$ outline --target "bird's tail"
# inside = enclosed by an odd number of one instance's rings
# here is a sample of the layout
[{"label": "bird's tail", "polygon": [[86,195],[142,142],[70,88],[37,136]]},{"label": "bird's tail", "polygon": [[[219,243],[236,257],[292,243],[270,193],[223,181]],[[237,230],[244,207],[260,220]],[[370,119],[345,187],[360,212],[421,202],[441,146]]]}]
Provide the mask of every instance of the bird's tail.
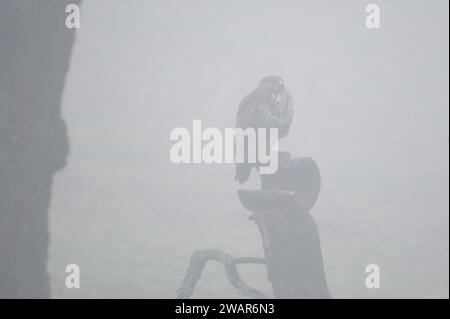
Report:
[{"label": "bird's tail", "polygon": [[249,179],[251,171],[252,166],[248,163],[237,163],[236,166],[235,181],[237,181],[241,184],[245,182]]}]

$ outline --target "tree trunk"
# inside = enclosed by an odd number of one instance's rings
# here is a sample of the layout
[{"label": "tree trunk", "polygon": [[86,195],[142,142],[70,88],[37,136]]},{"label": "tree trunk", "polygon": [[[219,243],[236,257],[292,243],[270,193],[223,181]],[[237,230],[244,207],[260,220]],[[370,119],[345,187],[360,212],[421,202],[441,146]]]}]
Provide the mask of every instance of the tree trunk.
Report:
[{"label": "tree trunk", "polygon": [[61,117],[61,99],[74,37],[73,29],[67,29],[65,25],[66,14],[64,9],[68,3],[79,3],[79,1],[45,0],[36,1],[18,0],[0,1],[0,177],[0,298],[45,298],[50,296],[49,279],[46,271],[48,239],[48,212],[53,174],[64,166],[68,150],[68,145],[65,124]]}]

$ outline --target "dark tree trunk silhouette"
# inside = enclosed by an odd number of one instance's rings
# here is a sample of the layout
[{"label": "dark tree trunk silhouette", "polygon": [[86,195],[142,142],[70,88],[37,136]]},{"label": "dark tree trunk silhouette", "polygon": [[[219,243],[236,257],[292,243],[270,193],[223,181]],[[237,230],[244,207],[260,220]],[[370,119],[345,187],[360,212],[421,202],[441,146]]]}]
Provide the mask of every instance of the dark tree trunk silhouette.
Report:
[{"label": "dark tree trunk silhouette", "polygon": [[61,99],[74,37],[74,30],[65,27],[65,8],[68,3],[79,4],[79,1],[45,0],[36,1],[18,0],[0,1],[0,298],[45,298],[50,296],[49,279],[46,270],[49,235],[48,230],[48,212],[53,174],[64,166],[68,150],[68,144],[65,124],[61,117]]}]

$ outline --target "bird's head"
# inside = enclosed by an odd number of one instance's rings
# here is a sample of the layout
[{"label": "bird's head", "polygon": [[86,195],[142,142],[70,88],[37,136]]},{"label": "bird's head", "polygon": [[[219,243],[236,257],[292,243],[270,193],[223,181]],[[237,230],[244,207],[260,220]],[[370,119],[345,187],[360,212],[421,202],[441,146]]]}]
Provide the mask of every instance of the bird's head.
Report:
[{"label": "bird's head", "polygon": [[284,88],[284,80],[277,76],[267,76],[261,79],[259,86],[266,89],[273,89],[278,90]]}]

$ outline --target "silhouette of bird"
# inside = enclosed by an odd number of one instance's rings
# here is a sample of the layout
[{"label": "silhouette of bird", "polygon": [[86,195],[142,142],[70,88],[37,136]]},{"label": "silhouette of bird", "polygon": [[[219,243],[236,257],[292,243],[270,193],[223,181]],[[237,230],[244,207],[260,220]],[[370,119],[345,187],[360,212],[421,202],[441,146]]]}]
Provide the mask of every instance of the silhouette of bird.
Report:
[{"label": "silhouette of bird", "polygon": [[[239,106],[236,123],[236,127],[244,129],[251,128],[256,130],[259,128],[278,128],[278,138],[280,139],[284,137],[288,134],[291,124],[293,116],[293,105],[291,96],[287,91],[284,85],[284,81],[280,77],[274,76],[267,76],[261,80],[257,88],[244,97]],[[236,163],[236,171],[235,180],[242,184],[248,180],[253,166],[258,167],[258,164],[244,163]],[[267,135],[267,145],[269,138]]]}]

